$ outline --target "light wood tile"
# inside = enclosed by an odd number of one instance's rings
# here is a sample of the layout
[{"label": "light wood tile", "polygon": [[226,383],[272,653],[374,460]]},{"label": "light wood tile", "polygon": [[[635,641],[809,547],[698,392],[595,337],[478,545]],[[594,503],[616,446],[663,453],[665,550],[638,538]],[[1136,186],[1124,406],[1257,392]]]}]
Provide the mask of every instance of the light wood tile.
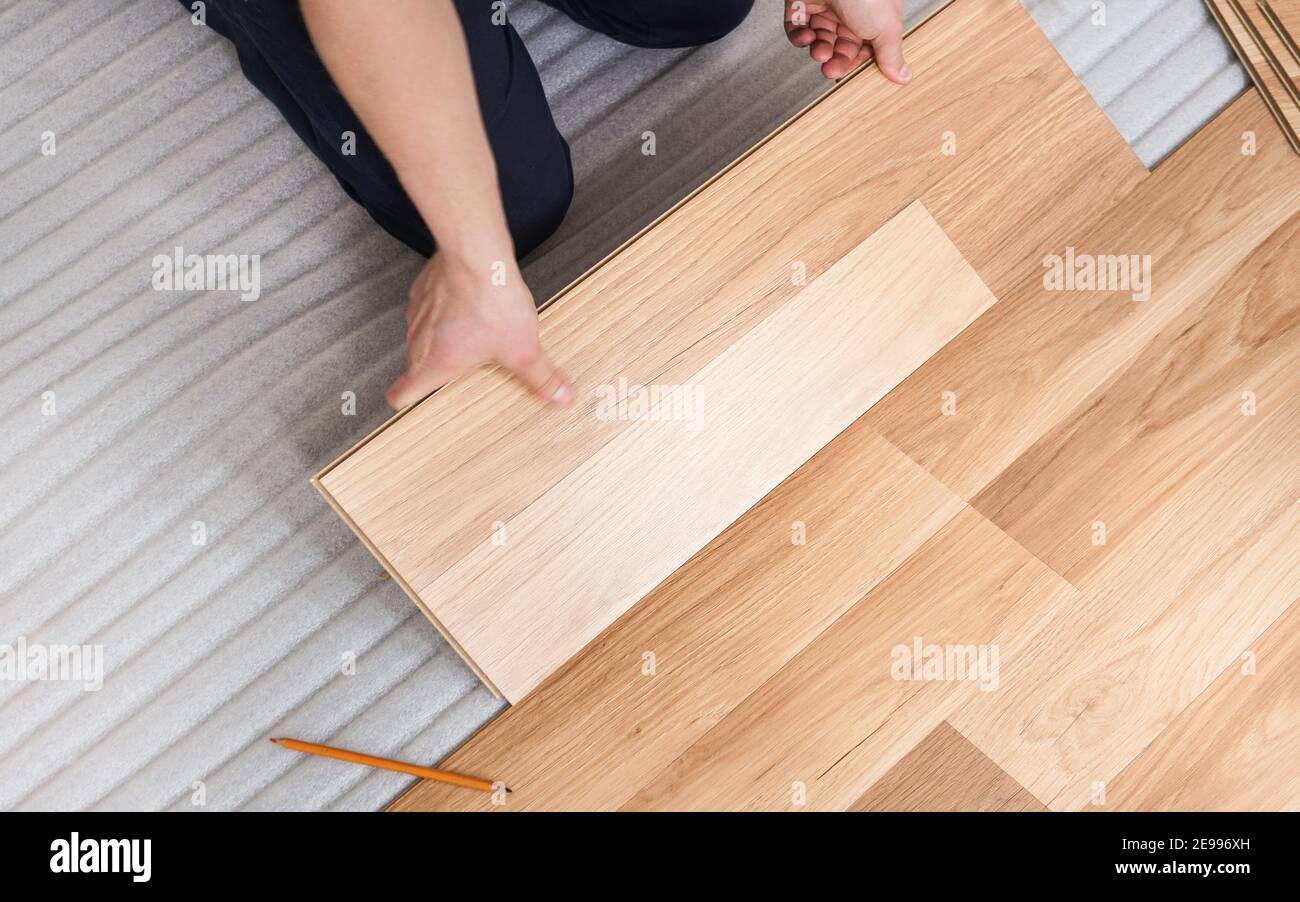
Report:
[{"label": "light wood tile", "polygon": [[[506,810],[595,810],[617,808],[907,558],[966,505],[889,444],[857,422],[837,438],[521,704],[512,707],[447,759],[445,766],[466,772],[501,775],[512,787]],[[395,809],[492,809],[488,799],[427,781],[397,800]]]},{"label": "light wood tile", "polygon": [[[1014,632],[1040,611],[1072,606],[1077,591],[972,509],[967,509],[945,526],[894,573],[866,595],[802,652],[705,734],[629,802],[627,809],[845,810],[940,723],[954,707],[973,694],[995,697],[1000,693],[1003,652],[996,643],[1000,632]],[[951,657],[951,666],[928,668],[934,654]],[[918,643],[923,655],[906,658]]]},{"label": "light wood tile", "polygon": [[1079,585],[1185,482],[1203,472],[1253,431],[1297,389],[1296,362],[1300,357],[1300,216],[1297,212],[1230,271],[1216,289],[1196,300],[1108,383],[1078,406],[977,496],[973,505],[1060,573]]},{"label": "light wood tile", "polygon": [[[690,395],[691,418],[681,421],[642,420],[634,423],[523,512],[504,523],[506,542],[486,541],[431,584],[412,583],[437,618],[510,701],[518,701],[797,468],[996,301],[919,202],[908,207],[758,326],[707,364],[681,389]],[[665,419],[678,412],[665,402]]]},{"label": "light wood tile", "polygon": [[[870,423],[964,498],[972,498],[1102,386],[1192,304],[1219,290],[1244,260],[1300,207],[1300,169],[1285,144],[1262,142],[1255,157],[1242,155],[1242,133],[1269,127],[1267,112],[1255,94],[1243,96],[1138,186],[1131,195],[1093,225],[1062,241],[1055,251],[1063,257],[1069,246],[1081,254],[1150,254],[1153,265],[1152,298],[1135,302],[1132,291],[1046,291],[1043,261],[1026,262],[1026,279],[1013,291],[1000,295],[1000,303],[879,403],[867,415]],[[955,401],[955,415],[944,414],[945,393]]]},{"label": "light wood tile", "polygon": [[959,166],[920,195],[924,204],[998,298],[1020,286],[1028,273],[1040,272],[1043,256],[1060,248],[1059,244],[1105,214],[1149,175],[1145,168],[1073,78],[1040,96],[1032,114],[1022,117],[1004,137],[975,144],[952,130]]},{"label": "light wood tile", "polygon": [[1046,811],[1045,806],[1011,778],[945,721],[937,727],[849,808],[853,811]]},{"label": "light wood tile", "polygon": [[[1288,90],[1288,96],[1292,103],[1296,103],[1300,90],[1300,56],[1293,52],[1288,42],[1294,40],[1291,36],[1294,32],[1288,32],[1280,14],[1277,20],[1284,25],[1281,34],[1272,24],[1257,0],[1240,0],[1240,8],[1250,20],[1256,32],[1271,51],[1275,60],[1282,69],[1285,80],[1290,82],[1290,87],[1296,89],[1295,94]],[[1296,11],[1298,7],[1294,0],[1282,0],[1273,8],[1276,15],[1278,6],[1285,8],[1285,14],[1293,20],[1300,18]]]},{"label": "light wood tile", "polygon": [[1104,808],[1115,810],[1264,810],[1300,810],[1300,671],[1300,603],[1295,603],[1188,707],[1107,787]]},{"label": "light wood tile", "polygon": [[1300,394],[1266,415],[1245,441],[1173,492],[1096,571],[1076,604],[1049,610],[1038,624],[1003,635],[1005,691],[970,698],[949,720],[1007,772],[1055,810],[1088,807],[1103,787],[1152,741],[1300,595],[1300,422]]}]

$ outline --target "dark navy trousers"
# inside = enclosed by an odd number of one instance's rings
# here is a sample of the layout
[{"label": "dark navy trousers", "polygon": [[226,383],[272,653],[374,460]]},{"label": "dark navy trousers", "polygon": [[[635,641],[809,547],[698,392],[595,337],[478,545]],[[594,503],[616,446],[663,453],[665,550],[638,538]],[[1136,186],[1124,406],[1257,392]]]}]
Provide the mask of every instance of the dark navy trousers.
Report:
[{"label": "dark navy trousers", "polygon": [[[245,77],[275,105],[303,141],[337,178],[344,190],[392,235],[425,255],[433,254],[434,240],[393,171],[338,90],[312,46],[296,0],[206,0],[206,23],[234,44]],[[535,248],[559,226],[572,199],[573,181],[568,145],[556,127],[533,62],[513,26],[494,24],[492,0],[454,0],[468,44],[479,103],[496,163],[507,220],[519,257]],[[542,0],[585,26],[633,46],[659,48],[694,46],[719,39],[743,20],[754,0]],[[344,132],[355,134],[355,153],[345,153]],[[189,10],[192,0],[179,0]],[[374,3],[379,16],[383,4]]]}]

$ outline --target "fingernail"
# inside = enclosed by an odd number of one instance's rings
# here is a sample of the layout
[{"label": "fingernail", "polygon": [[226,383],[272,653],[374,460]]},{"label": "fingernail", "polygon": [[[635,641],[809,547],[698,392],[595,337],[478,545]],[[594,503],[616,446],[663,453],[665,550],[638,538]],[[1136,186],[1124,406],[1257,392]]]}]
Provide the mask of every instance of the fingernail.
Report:
[{"label": "fingernail", "polygon": [[558,405],[566,405],[571,402],[573,395],[571,385],[564,383],[555,389],[551,400]]},{"label": "fingernail", "polygon": [[909,65],[905,64],[900,71],[901,78],[905,81],[910,81],[912,77],[912,71]]}]

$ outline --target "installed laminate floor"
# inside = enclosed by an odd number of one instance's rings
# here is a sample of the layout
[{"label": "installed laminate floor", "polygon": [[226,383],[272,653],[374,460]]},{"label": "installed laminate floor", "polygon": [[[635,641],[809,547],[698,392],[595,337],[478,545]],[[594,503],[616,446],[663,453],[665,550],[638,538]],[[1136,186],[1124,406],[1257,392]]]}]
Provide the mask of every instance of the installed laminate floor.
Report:
[{"label": "installed laminate floor", "polygon": [[[1018,60],[1018,72],[994,77],[1008,99],[1000,126],[960,149],[947,170],[919,175],[908,152],[877,149],[880,192],[921,204],[996,298],[992,306],[598,636],[447,760],[445,766],[508,781],[507,809],[607,809],[1284,808],[1300,805],[1300,694],[1295,677],[1300,624],[1300,377],[1294,364],[1300,345],[1300,166],[1256,93],[1246,94],[1153,173],[1143,171],[1042,39],[1003,6],[999,32]],[[424,782],[395,802],[396,809],[492,809],[481,795]],[[937,98],[908,108],[908,130],[940,135],[955,114]],[[1050,253],[1077,262],[1074,284],[1049,284]],[[927,29],[937,45],[958,41],[938,17]],[[1100,284],[1083,282],[1088,263],[1101,256]]]},{"label": "installed laminate floor", "polygon": [[850,807],[850,811],[1043,811],[1043,805],[947,723],[943,723],[927,736]]},{"label": "installed laminate floor", "polygon": [[765,320],[690,376],[689,394],[673,401],[665,412],[685,415],[676,421],[654,417],[632,421],[535,502],[499,525],[506,541],[487,539],[423,590],[435,616],[509,700],[519,700],[609,624],[835,436],[994,302],[990,293],[919,201],[894,217]]}]

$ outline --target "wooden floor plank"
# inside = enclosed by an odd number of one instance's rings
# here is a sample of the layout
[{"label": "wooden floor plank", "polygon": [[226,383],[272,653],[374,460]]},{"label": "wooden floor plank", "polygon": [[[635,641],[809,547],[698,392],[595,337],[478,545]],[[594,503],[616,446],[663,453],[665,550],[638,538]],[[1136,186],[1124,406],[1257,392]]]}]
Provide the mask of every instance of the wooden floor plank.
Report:
[{"label": "wooden floor plank", "polygon": [[1018,781],[1054,809],[1081,809],[1224,671],[1300,594],[1300,433],[1300,394],[1292,394],[1237,446],[1176,491],[1095,571],[1077,604],[1045,611],[1041,623],[1002,636],[1005,690],[971,698],[950,717],[951,723]]},{"label": "wooden floor plank", "polygon": [[1300,45],[1300,0],[1268,0],[1270,6],[1282,27],[1293,43]]},{"label": "wooden floor plank", "polygon": [[1025,278],[1017,289],[1001,295],[999,304],[871,410],[867,417],[873,426],[964,498],[973,498],[1196,302],[1220,290],[1244,259],[1300,207],[1300,169],[1289,149],[1279,142],[1260,142],[1257,155],[1243,155],[1243,133],[1271,127],[1259,97],[1249,93],[1238,100],[1144,181],[1107,216],[1062,242],[1055,251],[1063,258],[1069,246],[1081,254],[1151,256],[1153,282],[1150,300],[1135,302],[1133,290],[1046,290],[1042,260],[1026,265]]},{"label": "wooden floor plank", "polygon": [[1296,70],[1295,64],[1252,0],[1247,0],[1252,9],[1237,0],[1205,0],[1262,97],[1274,113],[1282,136],[1296,153],[1300,154],[1300,93],[1291,79]]},{"label": "wooden floor plank", "polygon": [[[918,201],[903,211],[680,387],[692,400],[689,405],[662,404],[662,415],[634,423],[523,512],[504,523],[505,541],[487,540],[431,584],[412,583],[438,619],[511,702],[521,699],[809,458],[996,301]],[[671,419],[691,406],[689,420]]]},{"label": "wooden floor plank", "polygon": [[1003,771],[949,724],[941,724],[879,780],[850,807],[850,811],[1046,811],[1046,807]]},{"label": "wooden floor plank", "polygon": [[1284,615],[1179,716],[1107,787],[1104,808],[1111,810],[1269,811],[1300,810],[1300,661],[1300,603],[1293,603]]},{"label": "wooden floor plank", "polygon": [[[969,507],[937,533],[916,553],[635,795],[625,808],[663,810],[845,810],[969,695],[998,695],[1002,654],[994,638],[1002,631],[1013,631],[1040,610],[1071,606],[1076,590]],[[926,668],[932,654],[953,655],[952,667]],[[922,655],[907,658],[918,645]]]},{"label": "wooden floor plank", "polygon": [[[1032,115],[1024,117],[1005,140],[989,140],[974,146],[954,131],[955,153],[962,163],[920,195],[923,203],[998,298],[1022,284],[1027,272],[1035,271],[1046,254],[1059,248],[1061,242],[1105,214],[1149,175],[1127,144],[1120,141],[1109,124],[1096,118],[1101,111],[1081,97],[1078,81],[1070,80],[1043,96]],[[1033,178],[1033,186],[1019,180]],[[997,198],[992,204],[978,201]]]},{"label": "wooden floor plank", "polygon": [[[966,505],[870,430],[856,423],[680,570],[524,702],[509,709],[449,758],[444,766],[465,772],[498,775],[512,787],[505,810],[602,810],[616,808],[898,566]],[[492,810],[490,799],[436,783],[424,781],[396,802],[394,809]]]},{"label": "wooden floor plank", "polygon": [[1195,301],[1104,387],[1084,401],[981,492],[971,504],[1076,585],[1084,585],[1089,575],[1180,486],[1218,461],[1227,450],[1241,442],[1297,390],[1296,360],[1300,358],[1300,215],[1295,214],[1229,272],[1218,289]]},{"label": "wooden floor plank", "polygon": [[[1079,167],[1106,162],[1092,172],[1101,192],[1119,192],[1143,175],[1126,147],[1021,7],[992,0],[959,0],[908,39],[909,58],[918,76],[905,91],[868,69],[848,79],[818,104],[571,288],[543,312],[542,333],[547,348],[575,379],[580,399],[570,411],[542,411],[498,373],[482,372],[451,386],[399,417],[323,474],[317,484],[430,616],[442,599],[419,597],[448,570],[494,535],[493,525],[508,523],[627,429],[629,422],[596,417],[599,387],[618,384],[681,384],[803,289],[795,273],[814,281],[886,220],[937,184],[978,165],[970,183],[998,191],[997,197],[973,198],[952,191],[935,196],[966,250],[989,262],[1005,257],[981,250],[982,240],[1002,249],[1015,246],[1031,216],[1052,208],[1061,221],[1093,215],[1098,193],[1062,189],[1083,183]],[[1046,168],[1019,161],[1011,150],[1046,107],[1061,107],[1057,131],[1046,136],[1059,149],[1061,166]],[[959,136],[958,153],[944,155],[946,130]],[[1000,159],[1004,164],[1002,182],[988,182]]]},{"label": "wooden floor plank", "polygon": [[[1272,52],[1274,58],[1282,69],[1285,77],[1300,95],[1300,58],[1293,54],[1288,46],[1287,37],[1279,33],[1270,22],[1269,18],[1256,0],[1239,0],[1240,8],[1249,19],[1258,35]],[[1294,16],[1295,0],[1281,0],[1279,5],[1292,7],[1286,11],[1288,15]],[[1292,103],[1296,103],[1296,95],[1288,92],[1288,96]]]}]

